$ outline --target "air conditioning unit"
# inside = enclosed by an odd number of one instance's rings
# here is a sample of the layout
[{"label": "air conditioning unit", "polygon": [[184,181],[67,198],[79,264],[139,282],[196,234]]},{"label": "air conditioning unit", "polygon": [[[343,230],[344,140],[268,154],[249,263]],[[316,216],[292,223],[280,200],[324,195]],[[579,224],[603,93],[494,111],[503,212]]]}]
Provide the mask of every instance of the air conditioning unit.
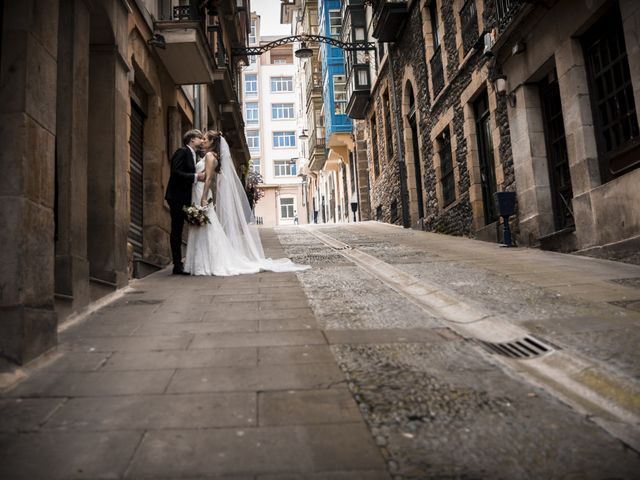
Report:
[{"label": "air conditioning unit", "polygon": [[483,55],[488,56],[492,56],[494,55],[492,50],[491,50],[495,42],[494,38],[494,30],[487,32],[483,35]]}]

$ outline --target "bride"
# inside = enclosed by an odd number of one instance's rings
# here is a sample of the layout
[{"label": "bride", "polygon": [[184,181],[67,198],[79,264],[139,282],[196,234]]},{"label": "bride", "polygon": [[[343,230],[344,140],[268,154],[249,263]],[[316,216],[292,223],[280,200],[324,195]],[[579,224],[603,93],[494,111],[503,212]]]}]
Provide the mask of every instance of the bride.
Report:
[{"label": "bride", "polygon": [[[279,259],[265,258],[264,253],[253,215],[242,184],[235,171],[228,144],[220,132],[208,131],[205,135],[204,146],[208,152],[196,165],[196,172],[205,172],[205,181],[194,184],[192,191],[192,203],[204,206],[208,205],[207,214],[211,223],[200,226],[191,226],[189,230],[184,270],[192,275],[206,275],[225,276],[256,273],[260,271],[291,272],[306,270],[309,266],[295,264],[287,258]],[[215,212],[211,203],[212,199],[211,187],[215,175],[216,179],[216,203]]]}]

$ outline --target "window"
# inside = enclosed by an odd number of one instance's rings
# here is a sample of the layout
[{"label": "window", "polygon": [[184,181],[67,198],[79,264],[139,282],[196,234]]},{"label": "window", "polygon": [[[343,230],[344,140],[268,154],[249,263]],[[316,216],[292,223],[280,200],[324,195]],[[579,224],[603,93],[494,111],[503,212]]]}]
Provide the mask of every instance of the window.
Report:
[{"label": "window", "polygon": [[296,176],[296,166],[295,161],[287,160],[279,160],[274,162],[274,176],[278,177],[283,176]]},{"label": "window", "polygon": [[294,108],[293,103],[276,103],[272,105],[272,119],[276,120],[277,119],[294,119]]},{"label": "window", "polygon": [[294,210],[294,206],[295,198],[280,198],[280,214],[282,219],[294,219],[295,215]]},{"label": "window", "polygon": [[257,56],[255,55],[249,55],[249,66],[253,66],[257,65]]},{"label": "window", "polygon": [[257,75],[255,74],[250,74],[245,76],[245,94],[257,94]]},{"label": "window", "polygon": [[260,135],[258,130],[247,130],[247,143],[250,151],[259,151],[260,149]]},{"label": "window", "polygon": [[380,173],[379,160],[378,146],[377,123],[375,117],[371,121],[371,148],[372,156],[374,171],[374,177],[378,177]]},{"label": "window", "polygon": [[342,19],[340,10],[329,10],[330,37],[336,39],[340,39],[341,33],[341,26]]},{"label": "window", "polygon": [[334,112],[336,115],[341,114],[345,114],[346,111],[347,101],[346,76],[342,75],[333,75],[334,97]]},{"label": "window", "polygon": [[294,131],[285,131],[281,132],[273,132],[273,148],[292,148],[296,146],[296,140]]},{"label": "window", "polygon": [[593,113],[603,181],[607,181],[640,166],[640,134],[622,23],[617,4],[595,24],[585,35],[583,40],[589,83],[589,89]]},{"label": "window", "polygon": [[249,35],[249,44],[254,44],[257,42],[256,33],[256,20],[252,20],[251,23],[251,27]]},{"label": "window", "polygon": [[431,29],[433,46],[434,51],[440,46],[438,26],[437,7],[437,0],[432,0],[428,7],[429,9]]},{"label": "window", "polygon": [[443,206],[447,206],[455,200],[455,182],[452,157],[450,136],[447,128],[440,136],[438,139],[441,173],[441,178],[443,197]]},{"label": "window", "polygon": [[384,129],[385,137],[387,162],[391,161],[393,157],[393,145],[392,134],[393,132],[391,124],[389,95],[387,91],[383,96],[384,125]]},{"label": "window", "polygon": [[257,102],[252,102],[250,103],[246,103],[246,123],[258,123],[259,119],[259,110]]},{"label": "window", "polygon": [[465,55],[469,52],[478,39],[478,26],[477,21],[476,0],[467,0],[460,11],[460,16],[462,35],[463,47],[463,51]]},{"label": "window", "polygon": [[280,77],[271,77],[271,92],[275,93],[282,92],[293,92],[293,78],[289,76],[284,76]]},{"label": "window", "polygon": [[261,173],[261,163],[260,158],[252,158],[250,161],[250,169],[255,172],[259,174]]}]

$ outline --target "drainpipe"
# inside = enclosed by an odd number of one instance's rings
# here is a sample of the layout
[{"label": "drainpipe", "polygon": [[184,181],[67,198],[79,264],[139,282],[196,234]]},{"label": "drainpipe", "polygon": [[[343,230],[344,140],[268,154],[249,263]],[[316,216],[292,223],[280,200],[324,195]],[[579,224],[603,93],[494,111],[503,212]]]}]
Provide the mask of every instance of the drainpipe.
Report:
[{"label": "drainpipe", "polygon": [[400,179],[401,206],[402,210],[403,228],[410,228],[410,221],[408,207],[408,193],[406,175],[406,166],[404,160],[404,149],[399,121],[397,112],[394,74],[393,57],[393,52],[395,48],[395,44],[389,46],[389,61],[391,97],[395,128],[397,135],[397,143],[398,147],[397,155],[398,171]]}]

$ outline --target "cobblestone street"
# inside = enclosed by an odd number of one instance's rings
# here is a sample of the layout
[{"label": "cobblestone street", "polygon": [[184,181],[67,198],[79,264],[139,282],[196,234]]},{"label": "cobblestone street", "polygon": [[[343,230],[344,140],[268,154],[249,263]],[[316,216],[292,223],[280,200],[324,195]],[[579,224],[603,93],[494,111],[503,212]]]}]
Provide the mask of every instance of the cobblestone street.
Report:
[{"label": "cobblestone street", "polygon": [[267,255],[313,265],[302,273],[266,273],[233,277],[175,277],[167,269],[132,283],[114,300],[82,320],[63,325],[59,347],[29,368],[5,375],[0,407],[0,479],[96,479],[100,478],[165,479],[466,479],[640,479],[640,266],[523,248],[507,249],[492,243],[403,229],[375,222],[346,225],[266,228],[260,230]]}]

